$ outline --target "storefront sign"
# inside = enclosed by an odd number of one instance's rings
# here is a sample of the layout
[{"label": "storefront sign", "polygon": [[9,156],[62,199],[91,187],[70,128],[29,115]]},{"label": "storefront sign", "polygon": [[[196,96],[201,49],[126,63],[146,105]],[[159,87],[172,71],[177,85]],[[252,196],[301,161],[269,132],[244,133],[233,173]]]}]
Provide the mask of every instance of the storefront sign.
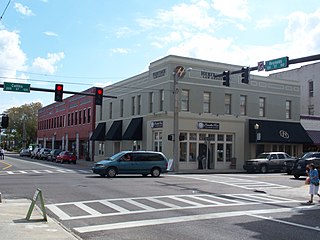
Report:
[{"label": "storefront sign", "polygon": [[208,129],[219,130],[220,126],[220,124],[218,123],[201,122],[200,122],[199,121],[197,125],[198,129]]},{"label": "storefront sign", "polygon": [[159,78],[165,76],[166,72],[166,69],[163,69],[159,71],[153,73],[153,79]]},{"label": "storefront sign", "polygon": [[217,75],[213,72],[201,71],[201,73],[200,74],[202,78],[209,79],[215,79],[215,75]]},{"label": "storefront sign", "polygon": [[151,128],[163,128],[163,121],[152,121],[151,124]]}]

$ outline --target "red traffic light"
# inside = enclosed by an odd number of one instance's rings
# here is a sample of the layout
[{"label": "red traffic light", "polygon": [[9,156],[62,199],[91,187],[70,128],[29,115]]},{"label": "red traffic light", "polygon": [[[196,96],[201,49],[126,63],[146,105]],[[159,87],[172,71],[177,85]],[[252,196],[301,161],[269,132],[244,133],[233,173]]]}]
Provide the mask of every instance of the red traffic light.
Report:
[{"label": "red traffic light", "polygon": [[97,89],[97,93],[98,95],[102,95],[103,94],[103,90],[101,89]]},{"label": "red traffic light", "polygon": [[56,90],[58,91],[62,91],[63,89],[62,85],[56,85]]},{"label": "red traffic light", "polygon": [[64,101],[63,100],[63,85],[61,84],[56,84],[55,87],[55,101],[60,102]]}]

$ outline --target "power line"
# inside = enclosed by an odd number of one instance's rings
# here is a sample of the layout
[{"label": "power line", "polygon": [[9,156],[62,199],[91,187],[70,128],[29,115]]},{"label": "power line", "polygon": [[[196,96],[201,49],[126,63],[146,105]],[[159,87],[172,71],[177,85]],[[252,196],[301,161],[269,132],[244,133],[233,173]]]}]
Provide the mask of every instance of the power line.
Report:
[{"label": "power line", "polygon": [[12,0],[9,0],[0,18],[0,22],[1,21],[9,5],[11,1]]}]

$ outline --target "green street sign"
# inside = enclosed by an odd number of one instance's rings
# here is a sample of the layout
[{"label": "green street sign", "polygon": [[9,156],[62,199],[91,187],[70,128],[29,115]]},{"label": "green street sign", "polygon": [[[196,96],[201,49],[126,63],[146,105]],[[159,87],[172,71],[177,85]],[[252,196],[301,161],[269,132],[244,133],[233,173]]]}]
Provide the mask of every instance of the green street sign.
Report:
[{"label": "green street sign", "polygon": [[289,58],[287,57],[283,57],[281,58],[270,60],[265,62],[265,71],[270,71],[278,69],[285,68],[289,66]]},{"label": "green street sign", "polygon": [[24,92],[30,92],[30,84],[17,83],[5,82],[4,83],[4,89],[2,90],[7,91]]}]

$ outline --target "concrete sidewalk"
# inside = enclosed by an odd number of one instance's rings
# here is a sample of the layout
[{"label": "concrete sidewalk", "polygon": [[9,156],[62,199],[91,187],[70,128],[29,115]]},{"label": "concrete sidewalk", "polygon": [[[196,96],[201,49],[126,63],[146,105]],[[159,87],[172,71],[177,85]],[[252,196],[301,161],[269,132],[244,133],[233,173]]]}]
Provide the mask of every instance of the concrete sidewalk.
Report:
[{"label": "concrete sidewalk", "polygon": [[26,216],[31,203],[31,200],[22,199],[10,200],[2,199],[2,202],[0,202],[0,240],[10,240],[14,239],[21,240],[57,240],[55,239],[64,240],[71,240],[80,239],[65,229],[58,223],[53,219],[47,216],[47,222],[43,220],[42,212],[36,206],[32,213],[31,218],[28,222],[26,219]]}]

